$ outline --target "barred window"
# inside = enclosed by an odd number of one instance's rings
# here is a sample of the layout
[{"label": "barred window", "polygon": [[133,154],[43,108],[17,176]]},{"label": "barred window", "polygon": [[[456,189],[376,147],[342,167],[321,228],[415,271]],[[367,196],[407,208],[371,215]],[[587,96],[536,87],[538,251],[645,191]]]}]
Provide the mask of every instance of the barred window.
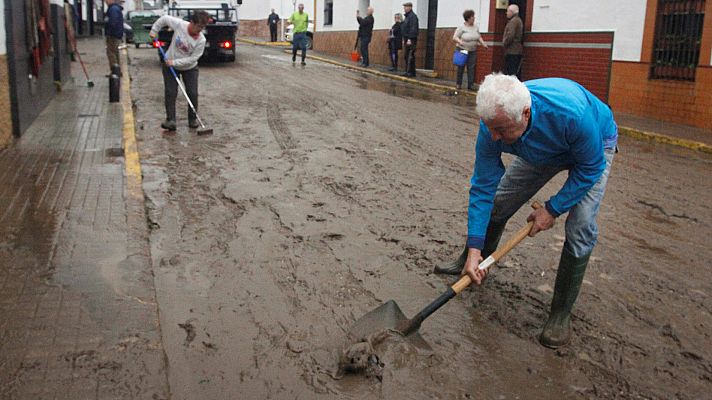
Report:
[{"label": "barred window", "polygon": [[696,69],[699,59],[704,17],[705,0],[659,0],[658,3],[653,52],[650,74],[650,79],[665,79],[694,81]]},{"label": "barred window", "polygon": [[333,25],[333,0],[326,0],[324,3],[324,25],[326,26]]}]

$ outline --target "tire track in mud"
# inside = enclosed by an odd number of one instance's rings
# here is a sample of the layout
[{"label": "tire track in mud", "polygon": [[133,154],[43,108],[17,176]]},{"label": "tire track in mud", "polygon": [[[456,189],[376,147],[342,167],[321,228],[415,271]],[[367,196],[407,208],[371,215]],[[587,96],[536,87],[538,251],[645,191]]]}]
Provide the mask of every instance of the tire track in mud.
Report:
[{"label": "tire track in mud", "polygon": [[266,107],[267,115],[267,121],[270,129],[275,139],[283,151],[297,148],[293,137],[288,127],[283,118],[277,99],[273,97],[273,101],[268,102],[271,104]]}]

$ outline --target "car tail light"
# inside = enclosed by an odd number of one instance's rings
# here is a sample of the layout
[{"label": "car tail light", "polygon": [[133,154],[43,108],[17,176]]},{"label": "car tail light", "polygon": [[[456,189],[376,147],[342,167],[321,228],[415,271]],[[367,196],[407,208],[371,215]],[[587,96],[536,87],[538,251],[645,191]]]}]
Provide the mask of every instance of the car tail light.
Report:
[{"label": "car tail light", "polygon": [[224,41],[226,42],[221,42],[219,43],[219,47],[229,49],[232,47],[232,43],[229,41]]}]

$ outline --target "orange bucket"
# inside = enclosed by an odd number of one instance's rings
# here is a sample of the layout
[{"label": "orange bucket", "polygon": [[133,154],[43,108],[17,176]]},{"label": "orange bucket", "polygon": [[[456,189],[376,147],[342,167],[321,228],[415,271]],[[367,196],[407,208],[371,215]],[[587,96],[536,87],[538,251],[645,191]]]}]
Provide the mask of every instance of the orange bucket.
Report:
[{"label": "orange bucket", "polygon": [[354,50],[351,53],[351,60],[354,62],[358,62],[360,59],[360,55],[358,51]]}]

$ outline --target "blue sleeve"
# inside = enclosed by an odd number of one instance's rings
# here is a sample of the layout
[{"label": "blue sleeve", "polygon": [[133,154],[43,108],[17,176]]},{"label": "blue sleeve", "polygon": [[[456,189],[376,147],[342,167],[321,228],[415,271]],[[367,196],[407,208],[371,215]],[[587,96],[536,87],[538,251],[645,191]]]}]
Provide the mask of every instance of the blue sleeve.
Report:
[{"label": "blue sleeve", "polygon": [[494,198],[499,183],[505,171],[501,158],[501,151],[500,144],[492,140],[491,136],[484,122],[480,121],[480,126],[477,140],[475,165],[469,193],[467,247],[480,249],[484,247],[485,235],[493,205]]},{"label": "blue sleeve", "polygon": [[546,208],[555,218],[567,212],[577,204],[595,184],[600,178],[605,169],[604,147],[601,130],[592,112],[588,111],[579,121],[574,121],[566,135],[574,161],[574,165],[569,172],[569,176],[561,190],[546,203]]}]

